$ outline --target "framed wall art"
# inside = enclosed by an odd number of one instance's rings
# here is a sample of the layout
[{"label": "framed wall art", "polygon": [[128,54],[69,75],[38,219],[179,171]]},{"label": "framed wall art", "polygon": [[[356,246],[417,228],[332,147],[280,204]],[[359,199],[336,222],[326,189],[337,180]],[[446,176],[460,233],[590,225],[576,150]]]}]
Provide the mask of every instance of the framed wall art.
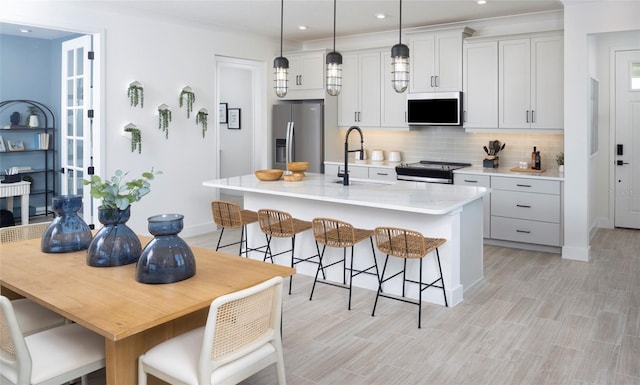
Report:
[{"label": "framed wall art", "polygon": [[228,111],[228,129],[241,129],[241,109],[239,108],[229,108]]},{"label": "framed wall art", "polygon": [[222,124],[227,123],[228,121],[228,112],[227,114],[228,104],[226,103],[219,103],[219,123]]}]

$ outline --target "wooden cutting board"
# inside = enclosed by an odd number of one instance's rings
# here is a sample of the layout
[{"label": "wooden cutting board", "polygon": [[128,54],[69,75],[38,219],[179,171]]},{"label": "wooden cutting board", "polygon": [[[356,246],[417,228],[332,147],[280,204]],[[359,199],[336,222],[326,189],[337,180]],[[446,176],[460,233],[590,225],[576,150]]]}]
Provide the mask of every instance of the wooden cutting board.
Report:
[{"label": "wooden cutting board", "polygon": [[518,167],[515,167],[510,169],[510,171],[514,172],[533,173],[537,174],[542,173],[546,171],[546,169],[539,169],[541,170],[527,168],[527,169],[520,168]]}]

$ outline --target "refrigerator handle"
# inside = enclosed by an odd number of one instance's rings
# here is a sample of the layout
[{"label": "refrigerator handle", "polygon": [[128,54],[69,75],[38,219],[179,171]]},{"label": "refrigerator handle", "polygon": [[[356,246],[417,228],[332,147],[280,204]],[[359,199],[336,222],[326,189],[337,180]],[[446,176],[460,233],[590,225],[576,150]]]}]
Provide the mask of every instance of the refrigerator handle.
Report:
[{"label": "refrigerator handle", "polygon": [[286,162],[288,163],[293,161],[293,153],[294,147],[293,149],[294,143],[293,144],[294,128],[294,123],[292,122],[288,122],[287,127],[287,135],[286,139],[287,141]]}]

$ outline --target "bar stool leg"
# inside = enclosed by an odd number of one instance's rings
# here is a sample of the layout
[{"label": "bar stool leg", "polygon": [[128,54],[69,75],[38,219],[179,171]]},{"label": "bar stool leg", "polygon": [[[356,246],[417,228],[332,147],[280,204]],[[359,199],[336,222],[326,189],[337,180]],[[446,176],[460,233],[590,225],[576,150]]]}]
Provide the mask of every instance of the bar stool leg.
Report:
[{"label": "bar stool leg", "polygon": [[218,251],[224,231],[224,229],[226,228],[222,227],[217,244],[216,249],[216,251]]},{"label": "bar stool leg", "polygon": [[[239,256],[241,256],[243,252],[242,249],[243,243],[246,244],[246,236],[245,232],[246,226],[244,225],[242,226],[241,227],[241,233],[239,249]],[[247,259],[248,257],[248,247],[245,247],[245,255]]]},{"label": "bar stool leg", "polygon": [[444,296],[445,306],[448,307],[448,304],[446,295],[446,291],[443,276],[440,261],[439,252],[437,247],[436,250],[436,254],[438,265],[440,275],[440,279],[442,284],[443,296]]},{"label": "bar stool leg", "polygon": [[[294,268],[294,260],[295,238],[295,234],[294,234],[291,239],[292,244],[291,249],[291,265],[290,263],[291,268]],[[292,287],[293,273],[290,277],[289,287],[289,291],[288,294],[290,295],[292,291]]]},{"label": "bar stool leg", "polygon": [[314,281],[310,295],[309,299],[311,302],[314,292],[319,273],[322,268],[322,262],[324,254],[326,247],[326,245],[324,245],[321,252],[317,241],[315,242],[316,246],[316,249],[318,253],[319,257],[319,262]]},{"label": "bar stool leg", "polygon": [[420,258],[419,263],[419,291],[418,310],[418,314],[419,312],[418,319],[418,327],[420,330],[421,326],[421,318],[422,298],[422,293],[423,289],[422,278],[423,274],[422,267],[423,258]]},{"label": "bar stool leg", "polygon": [[389,255],[387,255],[383,266],[382,274],[379,281],[379,284],[376,296],[372,313],[372,316],[374,316],[379,296],[382,291],[382,285],[384,281],[384,275],[386,270],[387,264],[389,257]]},{"label": "bar stool leg", "polygon": [[268,258],[270,259],[272,264],[274,263],[273,258],[273,257],[270,246],[271,238],[268,234],[265,234],[266,242],[265,254],[263,260],[265,263]]},{"label": "bar stool leg", "polygon": [[[350,270],[349,291],[348,310],[351,310],[352,286],[352,281],[354,276],[353,271],[354,248],[354,246],[351,246],[351,253]],[[346,249],[344,249],[345,255],[344,253],[345,260],[346,258]],[[346,273],[346,270],[344,275],[343,273],[343,277]],[[346,265],[346,260],[345,263]]]}]

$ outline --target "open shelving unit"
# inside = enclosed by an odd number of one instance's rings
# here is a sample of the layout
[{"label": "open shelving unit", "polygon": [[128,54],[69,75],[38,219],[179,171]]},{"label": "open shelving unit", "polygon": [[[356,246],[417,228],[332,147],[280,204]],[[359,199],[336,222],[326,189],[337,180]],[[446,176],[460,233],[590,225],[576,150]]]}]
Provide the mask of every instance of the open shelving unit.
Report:
[{"label": "open shelving unit", "polygon": [[[29,170],[18,172],[22,181],[27,174],[33,180],[30,193],[30,205],[42,205],[45,210],[38,210],[34,213],[30,212],[30,217],[52,215],[51,206],[52,199],[56,193],[56,173],[55,166],[56,162],[55,139],[56,122],[54,113],[49,107],[42,103],[31,100],[7,100],[0,102],[0,114],[12,107],[23,110],[32,107],[37,108],[39,117],[44,120],[39,122],[39,127],[32,128],[25,125],[0,125],[0,134],[5,144],[6,151],[0,152],[0,162],[2,166],[0,172],[0,179],[5,179],[5,170],[14,167],[30,167]],[[20,140],[23,144],[23,150],[9,151],[8,140]],[[46,134],[48,144],[41,143],[42,138],[41,134]],[[15,220],[19,223],[19,216],[14,213]],[[22,206],[21,210],[31,210]]]}]

